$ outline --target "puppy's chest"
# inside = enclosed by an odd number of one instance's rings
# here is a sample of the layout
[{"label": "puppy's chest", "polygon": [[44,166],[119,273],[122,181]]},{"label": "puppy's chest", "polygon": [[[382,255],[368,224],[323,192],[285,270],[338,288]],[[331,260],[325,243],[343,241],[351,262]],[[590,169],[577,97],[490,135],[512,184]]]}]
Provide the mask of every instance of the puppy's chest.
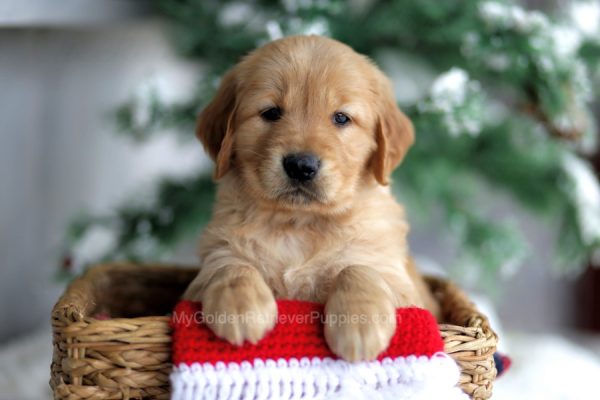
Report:
[{"label": "puppy's chest", "polygon": [[239,249],[260,272],[278,297],[294,298],[307,300],[318,301],[320,296],[316,294],[327,290],[323,285],[329,277],[335,275],[336,261],[340,259],[345,251],[346,242],[334,236],[310,230],[258,230],[240,240],[240,243],[244,243],[243,248]]},{"label": "puppy's chest", "polygon": [[255,251],[255,255],[259,258],[255,262],[274,269],[291,269],[304,265],[316,256],[325,252],[322,244],[330,241],[321,235],[317,235],[313,232],[309,231],[275,230],[264,230],[254,235],[246,237],[246,241],[251,244]]}]

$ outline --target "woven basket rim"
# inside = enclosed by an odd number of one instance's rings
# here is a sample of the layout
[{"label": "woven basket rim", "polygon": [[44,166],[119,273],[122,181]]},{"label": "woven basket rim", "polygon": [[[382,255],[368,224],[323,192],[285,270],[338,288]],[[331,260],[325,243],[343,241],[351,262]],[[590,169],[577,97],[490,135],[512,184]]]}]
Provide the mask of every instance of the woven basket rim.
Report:
[{"label": "woven basket rim", "polygon": [[[118,261],[91,266],[81,275],[73,280],[53,308],[52,315],[63,315],[66,310],[76,309],[81,317],[78,321],[92,323],[108,323],[116,321],[144,321],[159,318],[169,318],[168,315],[144,316],[126,318],[121,317],[106,319],[98,319],[83,312],[87,308],[81,306],[80,292],[82,285],[93,284],[97,277],[104,277],[107,273],[126,270],[130,271],[149,272],[155,271],[164,272],[183,272],[192,275],[198,272],[199,267],[190,265],[182,264],[137,263],[133,262]],[[473,303],[473,315],[463,324],[455,324],[443,322],[438,323],[439,327],[481,328],[482,332],[488,332],[490,336],[497,336],[490,326],[488,318],[479,312]],[[460,291],[456,285],[445,278],[440,276],[424,275],[425,279],[429,285],[445,285],[453,290]]]}]

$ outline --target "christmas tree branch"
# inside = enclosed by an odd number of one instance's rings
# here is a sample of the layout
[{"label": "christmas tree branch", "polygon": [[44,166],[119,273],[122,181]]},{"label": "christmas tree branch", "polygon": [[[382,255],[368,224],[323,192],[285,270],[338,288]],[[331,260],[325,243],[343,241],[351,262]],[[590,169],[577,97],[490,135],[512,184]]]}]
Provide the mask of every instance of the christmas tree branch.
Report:
[{"label": "christmas tree branch", "polygon": [[[113,212],[106,215],[84,215],[74,220],[70,227],[65,246],[69,251],[69,257],[75,265],[83,266],[109,260],[124,259],[149,261],[159,259],[174,248],[183,239],[198,235],[200,230],[208,221],[212,212],[212,205],[215,193],[215,186],[210,175],[200,172],[195,175],[185,178],[165,178],[157,184],[155,200],[150,205],[140,206],[126,204],[117,207]],[[85,247],[86,238],[92,236],[96,230],[103,230],[111,236],[110,244],[101,249],[94,245],[93,254],[86,254]]]},{"label": "christmas tree branch", "polygon": [[584,129],[577,127],[566,127],[562,128],[557,126],[552,120],[548,113],[544,110],[539,102],[532,101],[523,105],[522,109],[525,114],[529,115],[543,126],[545,130],[551,137],[556,139],[575,142],[580,140],[584,134]]}]

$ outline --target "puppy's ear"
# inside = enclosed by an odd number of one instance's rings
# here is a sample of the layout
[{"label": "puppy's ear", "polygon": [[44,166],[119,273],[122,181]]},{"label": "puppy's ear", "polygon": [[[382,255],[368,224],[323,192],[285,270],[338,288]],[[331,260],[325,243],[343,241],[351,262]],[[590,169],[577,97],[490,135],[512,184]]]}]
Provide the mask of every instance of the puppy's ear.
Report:
[{"label": "puppy's ear", "polygon": [[234,118],[237,104],[236,99],[237,85],[235,77],[235,70],[230,70],[223,78],[219,88],[214,98],[211,102],[201,113],[199,117],[196,129],[196,134],[202,143],[207,152],[216,164],[214,175],[216,179],[220,179],[229,171],[230,167],[233,149]]},{"label": "puppy's ear", "polygon": [[389,184],[389,177],[391,173],[400,163],[408,150],[414,141],[414,131],[412,123],[401,111],[396,104],[391,93],[380,105],[377,124],[375,130],[376,148],[372,163],[373,172],[376,179],[380,184],[385,185]]}]

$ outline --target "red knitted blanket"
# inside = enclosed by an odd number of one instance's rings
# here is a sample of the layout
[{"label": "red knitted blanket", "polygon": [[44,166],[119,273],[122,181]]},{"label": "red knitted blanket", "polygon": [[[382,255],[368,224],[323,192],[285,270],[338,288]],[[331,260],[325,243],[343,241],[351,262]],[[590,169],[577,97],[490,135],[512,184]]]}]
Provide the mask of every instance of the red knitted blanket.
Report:
[{"label": "red knitted blanket", "polygon": [[170,375],[173,389],[172,399],[311,399],[315,398],[398,399],[467,399],[456,386],[460,372],[455,362],[443,353],[443,343],[436,320],[427,310],[416,308],[397,309],[397,329],[387,350],[372,362],[349,363],[339,359],[328,348],[323,335],[323,305],[301,301],[279,300],[278,305],[278,321],[274,329],[255,345],[246,343],[238,347],[216,337],[204,323],[201,304],[182,300],[176,307],[172,315],[174,372]]}]

